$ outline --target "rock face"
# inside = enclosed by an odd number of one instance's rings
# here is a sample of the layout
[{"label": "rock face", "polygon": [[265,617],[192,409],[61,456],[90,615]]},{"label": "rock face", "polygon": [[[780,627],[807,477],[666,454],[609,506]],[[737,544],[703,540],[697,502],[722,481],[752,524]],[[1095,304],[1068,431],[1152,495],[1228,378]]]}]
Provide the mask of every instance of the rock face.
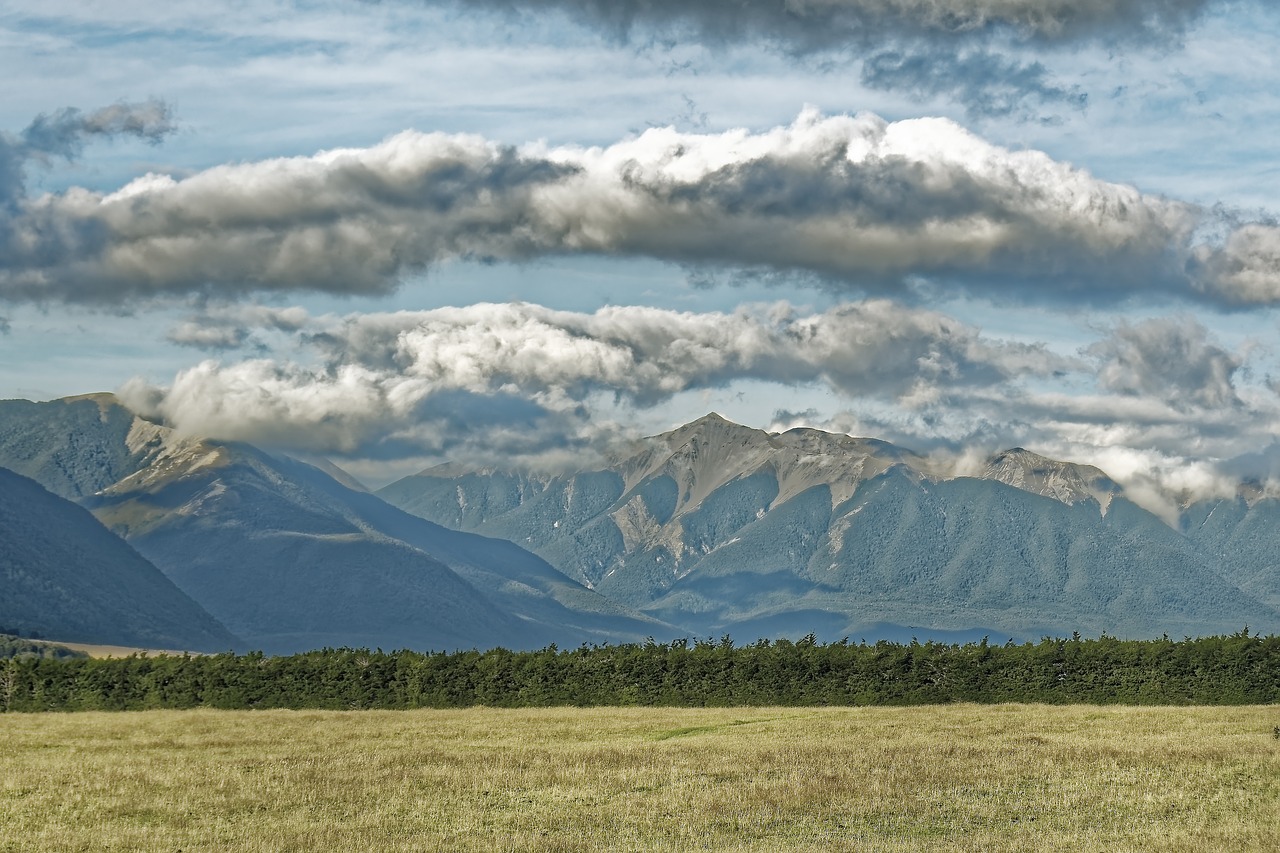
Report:
[{"label": "rock face", "polygon": [[105,528],[88,511],[43,489],[37,482],[0,467],[0,633],[36,634],[65,641],[193,651],[224,651],[241,644],[237,638],[125,542]]},{"label": "rock face", "polygon": [[569,576],[618,601],[703,635],[727,632],[742,640],[777,633],[900,637],[894,626],[919,626],[918,635],[1037,637],[1046,633],[1108,633],[1125,636],[1196,635],[1254,627],[1280,628],[1275,602],[1267,595],[1276,573],[1249,556],[1247,569],[1231,568],[1205,551],[1240,552],[1224,539],[1186,537],[1125,498],[1118,485],[1096,468],[1055,461],[1018,448],[992,456],[970,477],[954,477],[926,458],[884,442],[800,429],[772,435],[711,416],[639,443],[629,454],[600,470],[552,476],[439,467],[391,484],[377,494],[405,510],[453,528],[510,539],[539,554]]},{"label": "rock face", "polygon": [[80,502],[253,648],[286,653],[328,645],[452,649],[502,645],[521,648],[669,635],[676,629],[622,607],[562,575],[539,558],[509,543],[452,531],[400,511],[364,491],[341,483],[319,468],[249,446],[188,437],[131,415],[107,395],[46,403],[0,403],[0,460]]}]

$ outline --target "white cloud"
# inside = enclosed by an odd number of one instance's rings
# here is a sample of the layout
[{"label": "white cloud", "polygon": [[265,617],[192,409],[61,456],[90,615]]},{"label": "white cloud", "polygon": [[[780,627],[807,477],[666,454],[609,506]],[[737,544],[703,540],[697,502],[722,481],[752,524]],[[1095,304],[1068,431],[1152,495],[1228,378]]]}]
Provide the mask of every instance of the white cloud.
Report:
[{"label": "white cloud", "polygon": [[[900,293],[921,276],[944,287],[1029,301],[1089,300],[1100,303],[1159,294],[1232,301],[1233,268],[1192,281],[1183,270],[1193,254],[1192,235],[1209,213],[1103,180],[1039,152],[996,147],[946,119],[883,120],[873,115],[824,117],[809,109],[792,124],[761,133],[694,134],[663,127],[604,148],[529,146],[514,150],[477,137],[403,132],[372,148],[331,150],[316,155],[217,167],[180,180],[150,174],[108,195],[77,189],[25,201],[0,256],[0,297],[116,304],[154,296],[198,293],[227,297],[254,291],[387,292],[405,275],[451,257],[515,261],[571,253],[813,272],[834,287]],[[1273,262],[1252,225],[1230,236],[1223,252],[1245,258],[1249,281],[1268,275]]]},{"label": "white cloud", "polygon": [[802,314],[786,302],[729,312],[694,313],[635,306],[611,306],[589,313],[558,311],[530,304],[483,304],[427,311],[305,319],[295,312],[267,309],[230,312],[233,326],[218,314],[206,328],[197,316],[179,328],[188,341],[207,334],[216,347],[230,334],[248,336],[256,324],[279,329],[282,313],[322,357],[315,366],[255,358],[226,365],[211,360],[179,373],[164,390],[137,381],[121,392],[131,403],[190,433],[276,444],[303,442],[308,449],[352,453],[387,441],[445,447],[457,438],[422,430],[455,411],[483,411],[491,427],[591,419],[585,407],[611,398],[625,406],[647,407],[687,391],[752,380],[791,385],[820,384],[843,396],[913,402],[940,388],[986,387],[1072,368],[1075,363],[1037,346],[994,340],[941,314],[880,301],[845,304],[818,314]]}]

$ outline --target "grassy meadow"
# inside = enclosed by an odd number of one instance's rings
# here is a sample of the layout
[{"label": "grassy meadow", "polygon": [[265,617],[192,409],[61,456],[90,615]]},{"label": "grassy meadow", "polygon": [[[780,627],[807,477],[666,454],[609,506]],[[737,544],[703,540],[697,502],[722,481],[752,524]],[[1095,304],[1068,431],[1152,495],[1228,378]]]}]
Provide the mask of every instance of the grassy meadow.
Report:
[{"label": "grassy meadow", "polygon": [[1280,850],[1280,707],[1177,708],[1013,705],[953,705],[903,708],[558,709],[370,712],[197,710],[0,716],[0,851],[121,850],[317,851],[824,850]]}]

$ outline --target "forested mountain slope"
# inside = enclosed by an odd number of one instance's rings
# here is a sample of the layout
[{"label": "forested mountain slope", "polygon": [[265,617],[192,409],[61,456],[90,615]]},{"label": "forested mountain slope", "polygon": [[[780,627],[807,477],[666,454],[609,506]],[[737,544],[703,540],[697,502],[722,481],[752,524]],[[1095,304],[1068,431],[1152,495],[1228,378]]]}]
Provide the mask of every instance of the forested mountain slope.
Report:
[{"label": "forested mountain slope", "polygon": [[0,467],[0,632],[46,637],[64,641],[200,651],[225,651],[241,645],[236,637],[125,542],[113,534],[84,509],[43,489],[37,482]]},{"label": "forested mountain slope", "polygon": [[220,443],[176,434],[165,427],[132,416],[107,395],[47,403],[0,403],[0,462],[20,465],[76,498],[253,647],[282,653],[330,645],[451,649],[503,645],[524,648],[557,643],[632,639],[676,630],[631,612],[566,578],[538,558],[512,545],[445,529],[404,513],[364,492],[345,486],[318,468],[242,444]]}]

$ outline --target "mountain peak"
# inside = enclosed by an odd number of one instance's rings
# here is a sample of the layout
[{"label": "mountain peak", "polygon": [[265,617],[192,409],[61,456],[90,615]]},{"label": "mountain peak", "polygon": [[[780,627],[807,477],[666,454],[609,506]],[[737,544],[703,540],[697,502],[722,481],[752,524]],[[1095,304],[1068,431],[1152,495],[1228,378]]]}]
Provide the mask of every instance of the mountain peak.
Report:
[{"label": "mountain peak", "polygon": [[684,425],[646,440],[650,442],[656,440],[663,442],[673,450],[690,443],[713,444],[732,444],[740,447],[750,444],[768,444],[772,438],[769,433],[728,420],[717,413],[712,412]]},{"label": "mountain peak", "polygon": [[1052,459],[1021,447],[1014,447],[990,456],[979,478],[995,480],[1014,487],[1057,500],[1068,505],[1091,499],[1097,501],[1104,514],[1113,498],[1121,492],[1120,487],[1108,476],[1096,467]]}]

